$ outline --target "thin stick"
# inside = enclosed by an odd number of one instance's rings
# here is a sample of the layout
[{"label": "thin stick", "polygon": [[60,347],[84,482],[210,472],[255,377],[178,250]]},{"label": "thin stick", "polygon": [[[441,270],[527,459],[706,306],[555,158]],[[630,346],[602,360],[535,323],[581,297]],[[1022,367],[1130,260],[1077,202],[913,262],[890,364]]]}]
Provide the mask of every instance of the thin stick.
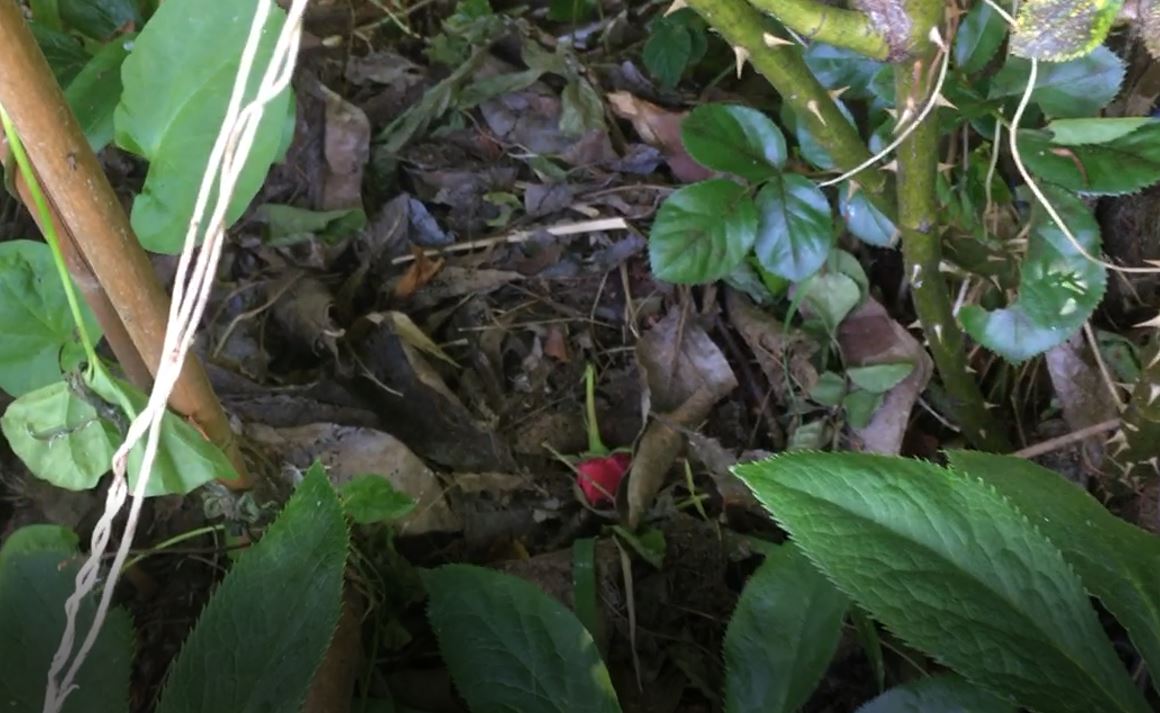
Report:
[{"label": "thin stick", "polygon": [[[623,218],[607,218],[602,219],[562,224],[535,230],[519,231],[500,236],[453,244],[445,248],[436,248],[424,250],[421,254],[430,257],[493,247],[497,245],[522,243],[543,232],[559,237],[606,231],[625,231],[631,229]],[[397,265],[409,263],[416,259],[416,254],[412,253],[392,259],[391,264]]]},{"label": "thin stick", "polygon": [[1049,439],[1012,453],[1013,456],[1028,459],[1036,457],[1068,446],[1107,431],[1115,430],[1121,423],[1119,418],[1107,420],[1061,436]]}]

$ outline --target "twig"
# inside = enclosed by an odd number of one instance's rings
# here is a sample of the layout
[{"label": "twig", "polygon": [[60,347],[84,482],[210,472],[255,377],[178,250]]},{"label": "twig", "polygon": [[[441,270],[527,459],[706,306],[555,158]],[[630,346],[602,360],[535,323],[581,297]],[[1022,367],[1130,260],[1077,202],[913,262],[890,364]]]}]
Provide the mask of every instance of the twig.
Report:
[{"label": "twig", "polygon": [[[631,228],[623,218],[608,218],[603,219],[562,224],[535,230],[519,231],[500,236],[458,243],[442,248],[423,250],[422,255],[429,257],[488,248],[503,244],[516,244],[524,242],[543,232],[559,237],[607,231],[626,231]],[[411,262],[416,259],[416,254],[412,253],[392,259],[391,264],[397,265]]]},{"label": "twig", "polygon": [[1043,455],[1108,431],[1115,430],[1121,423],[1120,419],[1116,418],[1104,421],[1064,435],[1049,439],[1017,451],[1011,454],[1016,457],[1028,459]]}]

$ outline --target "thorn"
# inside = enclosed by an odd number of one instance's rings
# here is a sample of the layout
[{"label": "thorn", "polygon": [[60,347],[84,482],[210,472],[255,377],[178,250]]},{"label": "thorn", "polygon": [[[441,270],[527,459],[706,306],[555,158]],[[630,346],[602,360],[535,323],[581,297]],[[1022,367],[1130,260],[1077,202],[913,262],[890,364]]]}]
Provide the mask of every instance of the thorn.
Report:
[{"label": "thorn", "polygon": [[977,371],[972,365],[968,364],[965,369],[968,374],[975,374],[979,373]]},{"label": "thorn", "polygon": [[897,172],[898,168],[898,164],[897,160],[892,160],[881,167],[883,171],[884,170],[892,172]]},{"label": "thorn", "polygon": [[665,12],[664,15],[666,17],[684,8],[688,7],[686,0],[674,0]]},{"label": "thorn", "polygon": [[1146,368],[1148,371],[1155,367],[1160,360],[1160,349],[1158,349],[1155,354],[1150,361]]},{"label": "thorn", "polygon": [[938,29],[937,25],[932,26],[928,34],[930,41],[937,45],[943,52],[947,51],[947,46]]},{"label": "thorn", "polygon": [[815,100],[811,100],[807,103],[807,107],[814,116],[823,126],[827,125],[825,120],[821,113],[817,103]]},{"label": "thorn", "polygon": [[979,432],[980,438],[986,438],[987,434],[987,433],[986,429],[982,428],[980,428]]},{"label": "thorn", "polygon": [[940,92],[935,98],[935,102],[936,106],[939,106],[949,108],[953,110],[957,110],[959,108],[951,102]]},{"label": "thorn", "polygon": [[938,339],[941,343],[942,339],[942,324],[935,324],[933,327],[933,331],[936,339]]},{"label": "thorn", "polygon": [[1160,398],[1160,384],[1153,383],[1149,385],[1149,392],[1148,405],[1151,406],[1155,402],[1157,398]]},{"label": "thorn", "polygon": [[1160,328],[1160,313],[1157,316],[1132,326],[1136,327],[1155,327]]},{"label": "thorn", "polygon": [[[853,198],[861,188],[860,184],[853,180],[849,180],[847,183],[847,199]],[[1160,357],[1160,351],[1158,351],[1158,357]]]},{"label": "thorn", "polygon": [[1122,424],[1123,429],[1135,433],[1139,433],[1139,426],[1129,421],[1124,421]]},{"label": "thorn", "polygon": [[985,409],[993,409],[998,407],[998,404],[990,402],[984,401],[984,405]]},{"label": "thorn", "polygon": [[768,33],[763,33],[763,42],[767,48],[775,48],[779,46],[791,45],[795,44],[793,42],[782,38],[767,32]]},{"label": "thorn", "polygon": [[893,119],[897,122],[898,117],[898,113],[896,109],[892,107],[885,109],[885,112]]},{"label": "thorn", "polygon": [[914,330],[921,329],[921,321],[917,319],[904,327],[909,330]]},{"label": "thorn", "polygon": [[742,75],[742,74],[745,63],[747,62],[750,55],[749,51],[742,47],[734,47],[733,50],[735,55],[737,75],[739,79]]},{"label": "thorn", "polygon": [[937,167],[937,170],[941,173],[950,172],[957,166],[952,163],[944,163],[940,162]]},{"label": "thorn", "polygon": [[830,96],[833,100],[836,100],[851,87],[843,86],[828,92]]}]

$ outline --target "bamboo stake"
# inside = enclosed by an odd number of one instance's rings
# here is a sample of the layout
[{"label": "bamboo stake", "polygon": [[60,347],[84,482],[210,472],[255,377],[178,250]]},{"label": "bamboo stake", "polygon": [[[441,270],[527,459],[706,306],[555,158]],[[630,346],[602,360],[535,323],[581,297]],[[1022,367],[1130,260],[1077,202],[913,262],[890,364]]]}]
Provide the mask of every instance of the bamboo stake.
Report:
[{"label": "bamboo stake", "polygon": [[[135,236],[123,210],[24,19],[18,3],[0,0],[0,103],[7,109],[60,220],[59,228],[76,239],[79,252],[104,290],[110,303],[150,372],[155,373],[161,354],[168,314],[168,299]],[[248,488],[251,482],[232,430],[201,364],[193,357],[187,360],[169,402],[174,410],[190,419],[211,441],[224,450],[241,477],[224,483],[233,488]]]}]

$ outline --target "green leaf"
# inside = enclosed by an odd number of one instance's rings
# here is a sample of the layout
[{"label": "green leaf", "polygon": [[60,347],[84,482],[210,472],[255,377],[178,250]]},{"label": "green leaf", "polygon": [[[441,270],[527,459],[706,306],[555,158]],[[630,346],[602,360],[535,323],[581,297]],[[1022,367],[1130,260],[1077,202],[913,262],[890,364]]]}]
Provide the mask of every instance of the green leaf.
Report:
[{"label": "green leaf", "polygon": [[954,38],[953,54],[955,65],[961,72],[972,73],[982,70],[995,55],[1007,34],[1007,25],[1001,16],[984,0],[977,0],[960,22]]},{"label": "green leaf", "polygon": [[972,685],[958,676],[951,674],[942,674],[921,679],[892,688],[858,709],[856,713],[1016,713],[1015,707]]},{"label": "green leaf", "polygon": [[654,22],[642,53],[642,59],[650,75],[656,79],[661,86],[667,89],[675,88],[689,65],[693,55],[693,40],[690,30],[682,23],[673,20],[668,17],[663,17]]},{"label": "green leaf", "polygon": [[[784,103],[780,114],[783,125],[797,138],[799,151],[802,158],[811,164],[824,171],[836,170],[837,165],[826,149],[813,135],[809,129],[807,122],[799,119],[788,103]],[[854,117],[843,101],[835,100],[839,110],[851,125],[855,126]]]},{"label": "green leaf", "polygon": [[[163,417],[158,449],[145,493],[149,497],[164,495],[185,494],[214,479],[232,480],[238,477],[235,469],[219,448],[208,441],[184,419],[167,410]],[[131,384],[115,379],[109,383],[98,378],[89,387],[114,409],[123,396],[138,413],[144,409],[148,401],[148,396]],[[144,452],[145,444],[142,440],[130,451],[127,461],[127,473],[130,488],[134,488]],[[113,445],[119,447],[123,437],[117,434]]]},{"label": "green leaf", "polygon": [[693,159],[707,168],[731,173],[747,180],[756,182],[778,175],[787,157],[785,139],[779,128],[760,111],[739,105],[721,104],[705,104],[694,109],[682,122],[681,131],[683,145]]},{"label": "green leaf", "polygon": [[[1160,670],[1160,543],[1156,536],[1112,515],[1093,497],[1058,474],[1024,459],[979,452],[953,450],[946,453],[953,470],[987,482],[1031,517],[1036,526],[1059,547],[1065,558],[1076,570],[1088,591],[1099,599],[1127,630],[1151,671]],[[1153,688],[1160,688],[1160,681],[1153,679]]]},{"label": "green leaf", "polygon": [[833,334],[845,316],[859,304],[862,296],[858,283],[848,276],[840,273],[826,273],[812,277],[802,285],[805,302],[818,317],[829,333]]},{"label": "green leaf", "polygon": [[109,470],[117,439],[116,430],[100,418],[92,398],[86,398],[83,387],[62,380],[23,395],[9,405],[0,421],[0,427],[11,448],[35,476],[58,487],[75,491],[94,488],[101,476]]},{"label": "green leaf", "polygon": [[57,0],[61,18],[65,25],[91,38],[104,41],[120,31],[132,30],[140,26],[142,20],[136,2],[132,0]]},{"label": "green leaf", "polygon": [[[201,0],[165,0],[140,34],[122,68],[124,90],[115,112],[116,144],[151,161],[143,188],[133,204],[131,223],[146,250],[176,254],[182,246],[204,172],[231,95],[234,79],[258,0],[205,3]],[[267,105],[250,154],[235,189],[226,217],[228,223],[237,220],[257,193],[271,164],[278,158],[291,109],[291,92],[289,88]],[[253,98],[286,15],[284,11],[273,6],[254,60],[254,79],[247,88],[246,102]]]},{"label": "green leaf", "polygon": [[355,477],[340,487],[340,494],[344,510],[354,523],[363,524],[394,521],[406,516],[414,509],[416,502],[412,497],[394,488],[385,477],[375,474],[366,474]]},{"label": "green leaf", "polygon": [[752,489],[758,499],[829,579],[893,632],[975,683],[1028,708],[1059,713],[1150,710],[1109,644],[1079,580],[1054,545],[1002,496],[980,481],[957,477],[931,463],[871,454],[789,453],[767,461],[738,465],[733,471]]},{"label": "green leaf", "polygon": [[52,29],[35,21],[27,23],[60,86],[67,86],[88,63],[90,55],[75,37],[64,32]]},{"label": "green leaf", "polygon": [[114,134],[114,111],[122,93],[121,66],[127,56],[132,35],[109,43],[99,50],[67,87],[65,95],[93,151],[97,153],[111,142]]},{"label": "green leaf", "polygon": [[1128,135],[1143,127],[1157,124],[1157,120],[1151,117],[1102,117],[1093,118],[1057,119],[1048,123],[1045,128],[1052,134],[1052,140],[1054,144],[1069,145],[1101,144],[1111,142]]},{"label": "green leaf", "polygon": [[[80,348],[63,286],[54,265],[50,248],[44,243],[22,240],[0,242],[0,331],[5,336],[0,341],[0,388],[16,397],[57,381],[61,378],[61,352],[66,348]],[[88,333],[93,340],[100,340],[101,328],[86,305],[81,303],[81,310]]]},{"label": "green leaf", "polygon": [[59,0],[29,0],[28,4],[32,14],[32,19],[39,24],[56,31],[61,31],[64,29],[59,10]]},{"label": "green leaf", "polygon": [[820,375],[817,382],[809,391],[810,398],[821,405],[833,407],[840,404],[847,391],[845,379],[840,375],[831,371],[826,371]]},{"label": "green leaf", "polygon": [[[1063,63],[1040,64],[1037,81],[1030,100],[1040,106],[1045,113],[1054,117],[1083,117],[1093,115],[1110,102],[1119,92],[1125,72],[1124,62],[1109,49],[1101,46],[1089,55]],[[993,78],[988,96],[993,99],[1021,96],[1029,79],[1030,63],[1027,59],[1011,56],[1000,71]]]},{"label": "green leaf", "polygon": [[[47,673],[65,627],[65,601],[73,593],[76,575],[82,561],[75,547],[76,537],[66,530],[49,526],[33,526],[20,529],[10,535],[0,550],[0,662],[0,707],[7,713],[40,713],[44,708],[44,692]],[[65,702],[62,713],[123,713],[129,709],[129,687],[133,648],[133,634],[129,617],[123,609],[115,606],[109,613],[75,681],[78,687]],[[97,596],[89,596],[81,601],[77,616],[77,632],[86,633],[93,620]]]},{"label": "green leaf", "polygon": [[[1012,362],[1020,362],[1063,342],[1079,329],[1102,299],[1106,283],[1105,269],[1081,255],[1041,207],[1037,203],[1033,211],[1028,252],[1020,271],[1019,297],[1009,307],[988,311],[977,305],[965,305],[960,312],[960,319],[967,332],[977,341]],[[1090,255],[1098,255],[1100,251],[1099,226],[1091,212],[1080,199],[1061,189],[1044,186],[1044,192],[1079,242]]]},{"label": "green leaf", "polygon": [[593,0],[551,0],[548,11],[548,19],[554,22],[571,23],[580,23],[594,16],[596,8]]},{"label": "green leaf", "polygon": [[849,232],[859,239],[868,244],[880,247],[893,247],[900,234],[892,221],[877,208],[869,198],[864,190],[854,188],[847,182],[839,191],[839,209]]},{"label": "green leaf", "polygon": [[1104,143],[1072,146],[1055,145],[1045,132],[1025,130],[1019,132],[1020,153],[1029,170],[1047,180],[1077,192],[1096,195],[1115,195],[1133,192],[1156,183],[1160,178],[1160,122],[1154,122],[1149,125]]},{"label": "green leaf", "polygon": [[846,88],[845,95],[852,98],[865,99],[873,98],[873,83],[883,69],[890,69],[890,65],[866,57],[858,52],[821,42],[814,41],[809,43],[802,55],[809,68],[823,86],[831,90]]},{"label": "green leaf", "polygon": [[338,623],[349,539],[340,503],[323,470],[316,462],[259,543],[244,553],[219,585],[169,671],[168,682],[157,707],[157,713],[201,713],[207,711],[232,711],[243,713],[298,710]]},{"label": "green leaf", "polygon": [[846,413],[846,420],[852,428],[859,429],[868,426],[874,414],[882,404],[884,400],[884,394],[863,390],[854,390],[845,396],[842,403]]},{"label": "green leaf", "polygon": [[590,634],[570,611],[532,584],[512,576],[479,567],[455,564],[424,572],[423,577],[430,599],[428,614],[445,661],[458,690],[474,713],[525,712],[530,713],[615,712],[620,710],[611,681]]},{"label": "green leaf", "polygon": [[848,368],[846,372],[851,381],[860,388],[873,393],[885,393],[902,381],[914,370],[914,363],[902,362],[904,363],[887,363]]},{"label": "green leaf", "polygon": [[791,542],[771,549],[764,562],[746,583],[728,626],[724,644],[726,713],[792,713],[804,705],[824,674],[836,650],[849,600],[822,576]]},{"label": "green leaf", "polygon": [[267,222],[267,238],[270,245],[290,245],[317,237],[328,243],[335,243],[345,238],[354,236],[366,226],[366,215],[362,209],[349,209],[326,211],[314,211],[289,205],[265,204],[256,213]]},{"label": "green leaf", "polygon": [[1010,52],[1018,56],[1056,62],[1068,60],[1087,54],[1104,42],[1124,0],[1026,0],[1020,4],[1010,43]]},{"label": "green leaf", "polygon": [[696,284],[711,282],[726,276],[742,263],[755,241],[758,222],[757,208],[743,186],[724,179],[714,179],[687,186],[671,194],[662,205],[652,225],[649,240],[650,262],[654,275],[660,279],[675,283]]},{"label": "green leaf", "polygon": [[762,267],[772,273],[792,281],[801,281],[815,273],[825,261],[835,241],[832,216],[828,200],[818,187],[808,179],[796,174],[775,174],[763,186],[755,199],[759,217],[754,252]]},{"label": "green leaf", "polygon": [[559,126],[561,133],[567,136],[580,136],[588,131],[605,129],[604,106],[601,96],[589,81],[583,78],[575,78],[570,80],[561,93],[561,116]]}]

